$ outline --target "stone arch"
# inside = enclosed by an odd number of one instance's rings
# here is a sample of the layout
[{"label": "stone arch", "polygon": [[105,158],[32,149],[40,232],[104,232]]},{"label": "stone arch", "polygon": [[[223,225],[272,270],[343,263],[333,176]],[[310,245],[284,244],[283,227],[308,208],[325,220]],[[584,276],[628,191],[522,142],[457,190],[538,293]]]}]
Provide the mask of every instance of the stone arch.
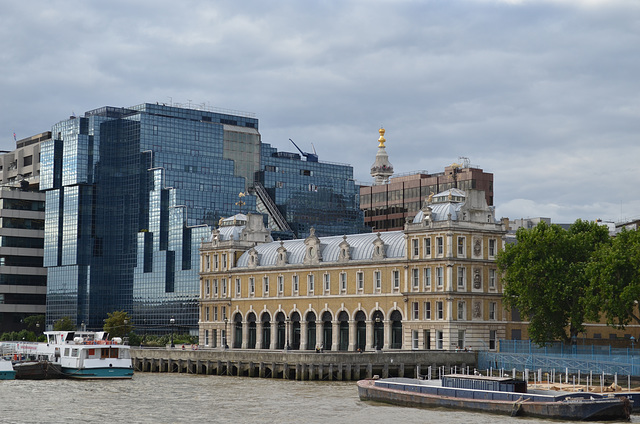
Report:
[{"label": "stone arch", "polygon": [[307,344],[304,348],[308,350],[312,350],[315,349],[316,343],[316,315],[313,310],[309,310],[305,315],[305,319],[307,326]]},{"label": "stone arch", "polygon": [[403,342],[402,319],[403,319],[401,310],[395,309],[389,314],[389,318],[391,322],[391,329],[389,345],[390,349],[402,349]]},{"label": "stone arch", "polygon": [[384,313],[380,310],[376,308],[371,315],[371,320],[373,323],[373,347],[377,350],[381,350],[384,343]]},{"label": "stone arch", "polygon": [[347,351],[349,344],[349,315],[346,310],[342,310],[337,314],[338,326],[338,344],[337,349],[340,351]]},{"label": "stone arch", "polygon": [[239,350],[242,346],[243,334],[243,319],[242,315],[240,311],[235,311],[232,321],[233,323],[233,330],[232,347]]},{"label": "stone arch", "polygon": [[271,336],[271,316],[268,311],[264,311],[261,315],[262,331],[262,343],[260,347],[262,349],[269,349],[270,347],[272,334]]},{"label": "stone arch", "polygon": [[321,349],[326,350],[331,350],[332,346],[333,328],[332,329],[333,314],[329,310],[325,310],[321,315],[322,327],[322,337],[320,338],[321,342]]},{"label": "stone arch", "polygon": [[291,328],[290,329],[290,346],[292,350],[299,350],[301,341],[301,316],[299,311],[295,310],[290,313]]},{"label": "stone arch", "polygon": [[276,332],[275,336],[276,338],[275,349],[284,349],[286,342],[286,316],[284,312],[280,310],[276,313],[275,317],[276,325]]},{"label": "stone arch", "polygon": [[251,310],[247,315],[246,319],[247,323],[247,332],[248,330],[247,339],[247,349],[256,349],[256,338],[257,334],[256,331],[256,314]]},{"label": "stone arch", "polygon": [[367,317],[366,313],[362,310],[357,310],[354,315],[354,319],[356,322],[356,334],[355,347],[357,351],[366,351],[366,325]]}]

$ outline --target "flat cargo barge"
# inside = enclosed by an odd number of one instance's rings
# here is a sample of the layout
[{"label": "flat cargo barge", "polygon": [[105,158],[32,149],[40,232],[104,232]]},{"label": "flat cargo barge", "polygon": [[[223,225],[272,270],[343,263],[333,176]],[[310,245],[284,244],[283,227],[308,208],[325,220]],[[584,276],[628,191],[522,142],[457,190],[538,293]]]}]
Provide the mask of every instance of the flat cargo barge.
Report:
[{"label": "flat cargo barge", "polygon": [[440,380],[423,380],[400,378],[359,380],[357,384],[360,399],[414,407],[439,407],[516,416],[538,417],[542,418],[568,420],[629,420],[633,402],[626,398],[617,398],[593,393],[575,392],[526,391],[526,382],[505,377],[492,377],[461,375],[449,375]]}]

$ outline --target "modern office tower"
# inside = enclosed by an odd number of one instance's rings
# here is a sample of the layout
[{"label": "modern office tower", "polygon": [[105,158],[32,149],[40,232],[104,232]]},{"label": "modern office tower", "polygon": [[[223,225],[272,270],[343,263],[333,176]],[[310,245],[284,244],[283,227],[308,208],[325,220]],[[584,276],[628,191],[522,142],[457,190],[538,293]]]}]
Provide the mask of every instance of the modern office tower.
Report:
[{"label": "modern office tower", "polygon": [[360,207],[364,214],[365,225],[371,228],[375,232],[400,230],[404,228],[407,219],[415,216],[429,196],[453,188],[464,190],[474,189],[484,191],[486,200],[489,206],[493,205],[493,174],[472,166],[467,158],[463,158],[463,164],[453,164],[444,168],[444,172],[431,174],[425,171],[408,174],[403,174],[393,177],[393,168],[389,162],[385,147],[384,129],[381,129],[378,150],[375,161],[371,168],[371,174],[375,182],[370,186],[360,186]]},{"label": "modern office tower", "polygon": [[[127,108],[103,107],[58,123],[52,127],[52,140],[43,143],[41,188],[47,195],[44,263],[48,270],[47,326],[66,315],[89,328],[100,328],[108,312],[123,310],[130,312],[136,328],[149,332],[168,332],[172,317],[175,331],[197,331],[198,263],[200,241],[223,219],[238,213],[256,212],[267,213],[272,223],[280,209],[290,222],[281,222],[283,235],[293,235],[292,229],[304,228],[306,215],[290,213],[297,205],[281,194],[293,195],[309,209],[340,208],[343,201],[349,204],[341,209],[344,218],[328,211],[323,217],[342,235],[346,220],[361,218],[351,166],[279,158],[276,150],[261,144],[257,120],[252,114],[234,113],[152,104],[144,104]],[[279,167],[281,179],[272,178],[266,166]],[[297,198],[306,187],[310,196]],[[312,223],[326,231],[331,226]],[[261,184],[253,184],[257,175]]]},{"label": "modern office tower", "polygon": [[50,138],[50,133],[46,132],[18,141],[16,150],[0,155],[0,333],[21,330],[27,328],[23,320],[27,317],[45,314],[47,270],[42,266],[43,260],[45,194],[38,191],[39,183],[39,162],[40,143]]},{"label": "modern office tower", "polygon": [[[312,226],[319,236],[351,234],[371,231],[363,225],[363,214],[359,206],[358,188],[353,177],[353,168],[349,165],[317,161],[317,155],[300,151],[303,155],[287,152],[279,152],[268,144],[262,144],[261,172],[256,178],[256,192],[258,199],[258,211],[262,212],[261,205],[266,210],[270,198],[277,205],[278,211],[288,227],[280,225],[277,217],[278,213],[269,214],[269,226],[272,230],[274,238],[303,238],[308,236]],[[270,197],[266,200],[260,195],[263,187]]]}]

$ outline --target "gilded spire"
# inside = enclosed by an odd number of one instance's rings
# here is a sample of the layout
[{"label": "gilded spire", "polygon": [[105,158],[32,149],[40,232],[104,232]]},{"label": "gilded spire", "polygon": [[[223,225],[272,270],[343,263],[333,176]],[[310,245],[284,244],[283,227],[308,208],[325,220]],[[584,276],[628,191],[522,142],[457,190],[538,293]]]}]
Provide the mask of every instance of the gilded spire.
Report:
[{"label": "gilded spire", "polygon": [[380,136],[378,140],[379,142],[378,150],[375,161],[371,168],[371,174],[375,179],[374,185],[385,184],[389,183],[389,179],[393,174],[393,167],[389,161],[384,144],[386,141],[384,137],[385,129],[381,127],[379,131]]},{"label": "gilded spire", "polygon": [[385,144],[386,140],[384,137],[385,131],[384,127],[379,129],[380,136],[378,140],[379,142],[379,147],[385,148],[384,142]]}]

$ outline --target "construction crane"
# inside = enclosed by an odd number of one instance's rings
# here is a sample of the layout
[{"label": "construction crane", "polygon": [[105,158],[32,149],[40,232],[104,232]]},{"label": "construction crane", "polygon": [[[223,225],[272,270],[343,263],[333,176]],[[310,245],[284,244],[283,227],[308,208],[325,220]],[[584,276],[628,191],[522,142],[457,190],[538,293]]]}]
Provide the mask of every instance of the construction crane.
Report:
[{"label": "construction crane", "polygon": [[318,156],[315,150],[315,147],[312,146],[314,153],[307,153],[302,151],[296,144],[292,139],[289,139],[292,143],[297,149],[306,159],[309,162],[318,162]]}]

